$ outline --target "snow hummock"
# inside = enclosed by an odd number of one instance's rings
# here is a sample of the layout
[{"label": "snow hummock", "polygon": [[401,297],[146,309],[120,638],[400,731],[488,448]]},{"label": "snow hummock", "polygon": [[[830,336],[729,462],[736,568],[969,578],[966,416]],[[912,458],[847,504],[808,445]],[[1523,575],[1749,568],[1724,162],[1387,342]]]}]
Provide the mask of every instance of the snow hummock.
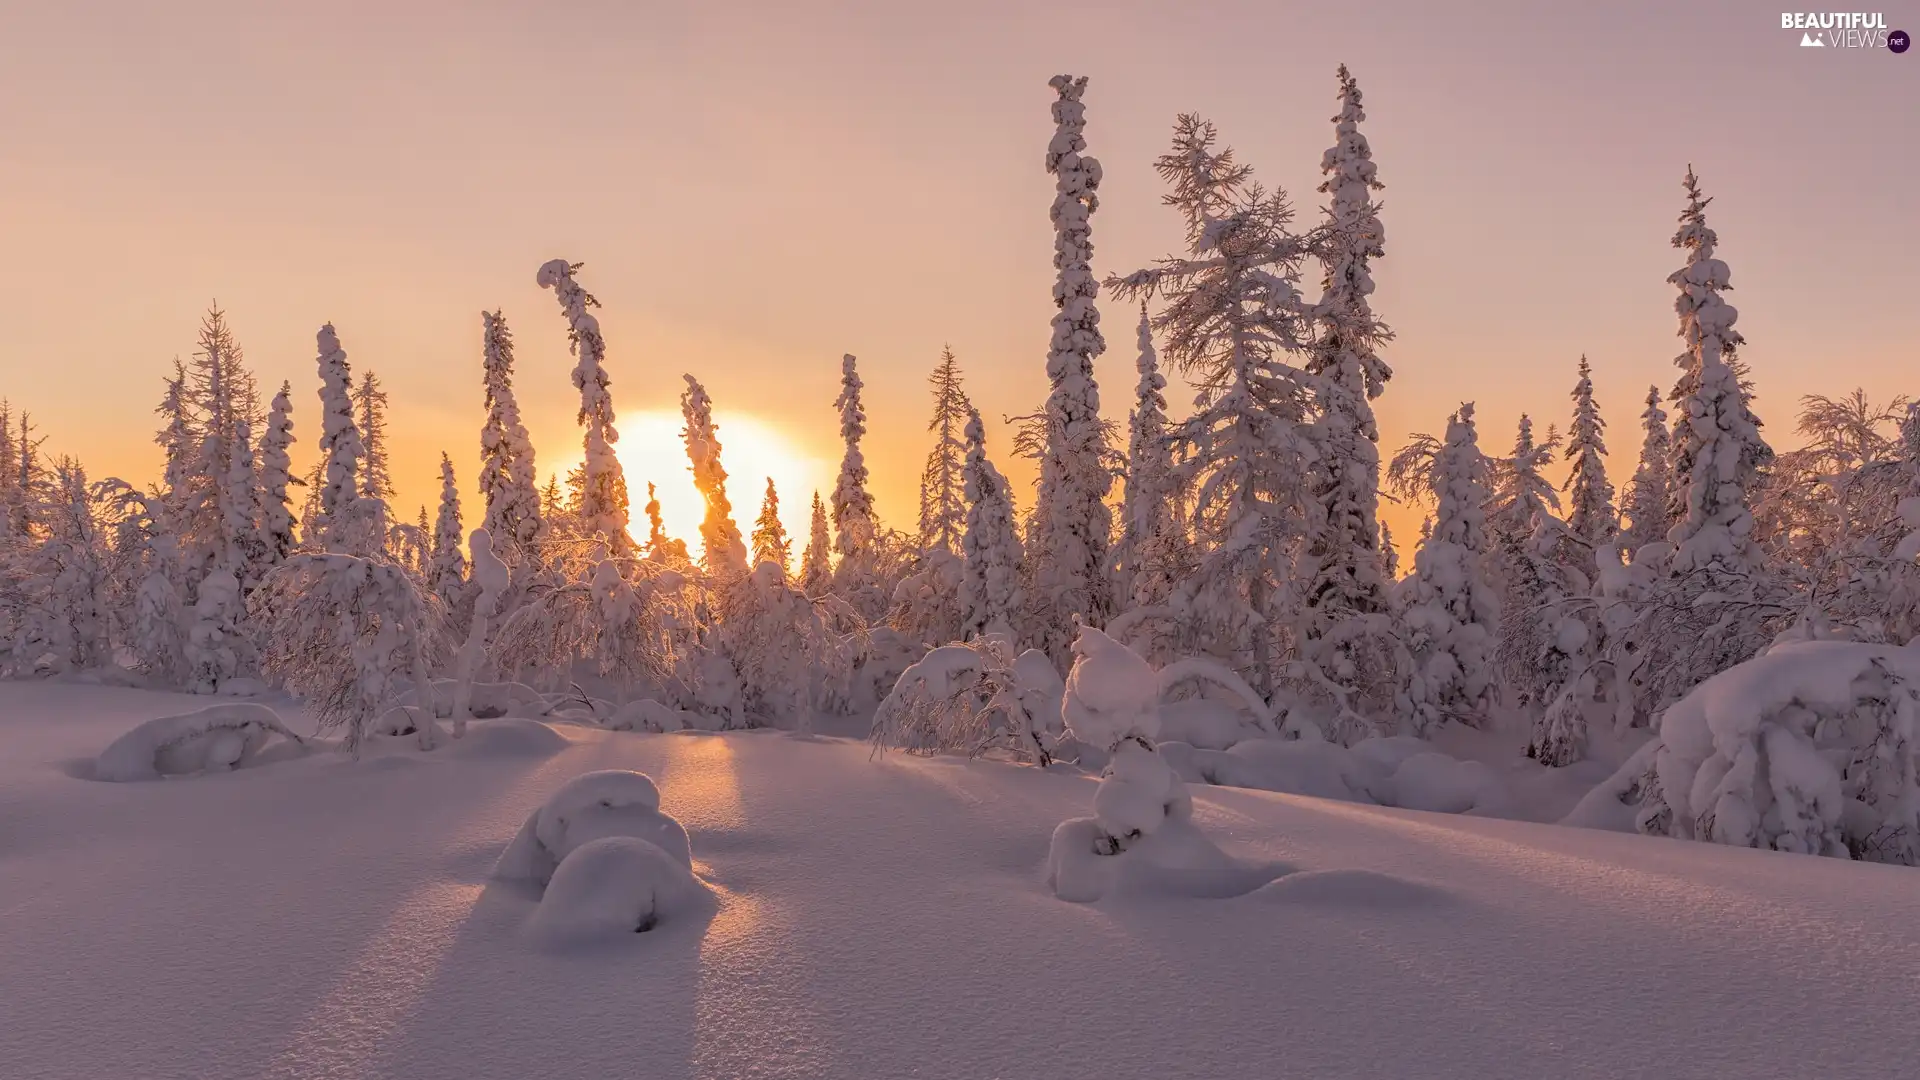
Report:
[{"label": "snow hummock", "polygon": [[625,934],[650,931],[663,920],[696,907],[707,893],[689,869],[655,844],[639,838],[615,835],[595,839],[579,846],[560,862],[528,922],[528,931],[543,943],[556,946],[604,941]]},{"label": "snow hummock", "polygon": [[275,711],[261,704],[248,702],[219,704],[190,713],[165,716],[146,721],[115,740],[99,753],[93,764],[94,779],[119,782],[158,779],[164,776],[228,770],[245,766],[275,735],[298,742],[298,737],[284,727]]},{"label": "snow hummock", "polygon": [[585,773],[566,783],[533,812],[495,865],[494,876],[504,880],[524,880],[545,886],[571,853],[592,841],[607,837],[631,837],[644,840],[663,851],[682,867],[691,867],[691,853],[686,831],[675,819],[659,812],[660,796],[652,780],[642,773],[616,768]]}]

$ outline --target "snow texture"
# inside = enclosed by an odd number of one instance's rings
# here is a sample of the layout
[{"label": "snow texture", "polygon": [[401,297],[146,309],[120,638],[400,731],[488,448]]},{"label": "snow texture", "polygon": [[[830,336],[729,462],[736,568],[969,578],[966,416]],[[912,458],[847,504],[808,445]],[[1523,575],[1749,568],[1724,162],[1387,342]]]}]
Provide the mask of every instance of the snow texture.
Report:
[{"label": "snow texture", "polygon": [[277,714],[267,706],[251,703],[231,703],[216,705],[190,713],[159,717],[140,724],[104,748],[93,762],[92,777],[102,781],[122,782],[159,779],[164,776],[228,770],[247,766],[274,736],[299,741],[282,725]]}]

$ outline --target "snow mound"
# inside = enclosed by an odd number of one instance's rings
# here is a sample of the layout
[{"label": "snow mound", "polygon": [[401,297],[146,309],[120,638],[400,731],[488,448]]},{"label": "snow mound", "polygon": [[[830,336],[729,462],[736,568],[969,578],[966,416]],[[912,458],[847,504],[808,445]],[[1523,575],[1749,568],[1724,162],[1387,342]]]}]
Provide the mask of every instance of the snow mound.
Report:
[{"label": "snow mound", "polygon": [[561,946],[607,941],[628,934],[647,931],[682,914],[697,910],[710,893],[687,866],[651,842],[630,836],[605,836],[581,845],[561,860],[528,924],[528,932],[544,945]]},{"label": "snow mound", "polygon": [[515,717],[502,717],[486,720],[477,720],[468,725],[467,734],[449,744],[459,756],[487,758],[542,758],[559,753],[570,745],[566,737],[550,726],[537,720]]},{"label": "snow mound", "polygon": [[1453,814],[1499,815],[1510,809],[1512,799],[1505,782],[1495,770],[1481,762],[1457,759],[1436,751],[1431,743],[1413,737],[1371,738],[1349,747],[1309,740],[1246,739],[1223,751],[1199,749],[1180,742],[1162,744],[1158,749],[1175,772],[1187,781],[1367,804]]},{"label": "snow mound", "polygon": [[246,677],[238,677],[221,681],[216,691],[219,696],[243,698],[266,696],[270,691],[270,687],[262,680]]},{"label": "snow mound", "polygon": [[1075,903],[1090,903],[1109,897],[1196,899],[1224,899],[1248,894],[1290,871],[1286,864],[1245,862],[1221,850],[1189,820],[1171,820],[1114,855],[1100,853],[1110,837],[1097,818],[1075,818],[1062,822],[1054,831],[1047,867],[1047,882],[1058,898]]},{"label": "snow mound", "polygon": [[1265,902],[1341,908],[1405,909],[1440,906],[1452,902],[1451,894],[1428,883],[1363,869],[1331,869],[1287,874],[1250,892],[1249,899]]},{"label": "snow mound", "polygon": [[529,816],[494,868],[495,878],[547,884],[570,853],[593,841],[609,837],[627,837],[648,841],[684,867],[691,867],[690,845],[685,830],[676,819],[659,812],[659,793],[651,779],[642,773],[624,770],[604,770],[583,774],[566,783]]},{"label": "snow mound", "polygon": [[1392,806],[1442,813],[1497,812],[1505,803],[1505,789],[1495,772],[1482,762],[1458,760],[1432,751],[1413,755],[1403,761],[1387,781],[1386,790]]},{"label": "snow mound", "polygon": [[1160,739],[1182,742],[1197,748],[1216,751],[1226,750],[1243,741],[1261,735],[1260,729],[1244,709],[1229,703],[1210,699],[1196,698],[1163,703],[1160,707]]},{"label": "snow mound", "polygon": [[256,703],[224,703],[190,713],[156,718],[140,724],[108,745],[93,762],[93,776],[102,781],[123,782],[158,779],[163,776],[229,770],[250,764],[275,735],[296,743],[301,740],[283,726],[274,710]]},{"label": "snow mound", "polygon": [[1140,654],[1096,628],[1082,626],[1072,646],[1076,658],[1065,684],[1063,715],[1068,731],[1078,740],[1094,747],[1111,748],[1125,738],[1136,736],[1151,740],[1159,735],[1160,676]]}]

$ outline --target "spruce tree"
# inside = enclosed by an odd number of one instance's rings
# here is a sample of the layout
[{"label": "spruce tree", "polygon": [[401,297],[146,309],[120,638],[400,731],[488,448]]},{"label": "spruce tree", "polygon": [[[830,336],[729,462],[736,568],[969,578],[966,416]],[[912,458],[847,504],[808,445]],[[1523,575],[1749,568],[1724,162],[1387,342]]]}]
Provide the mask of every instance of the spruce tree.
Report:
[{"label": "spruce tree", "polygon": [[830,555],[832,544],[829,532],[829,519],[821,496],[816,489],[813,496],[808,543],[803,553],[801,578],[799,583],[801,591],[809,597],[818,597],[831,586],[832,578]]},{"label": "spruce tree", "polygon": [[486,414],[481,431],[481,465],[478,484],[484,503],[483,527],[487,530],[496,552],[509,563],[516,562],[519,551],[536,541],[542,530],[533,446],[519,413],[512,385],[514,359],[512,335],[501,312],[482,312],[483,340],[483,380]]},{"label": "spruce tree", "polygon": [[1021,585],[1021,548],[1016,529],[1009,485],[986,456],[984,429],[977,410],[969,406],[965,429],[964,496],[968,505],[961,545],[964,556],[960,597],[962,612],[962,639],[968,641],[995,633],[1011,640],[1015,632],[1015,620],[1022,607]]},{"label": "spruce tree", "polygon": [[683,376],[688,386],[680,398],[686,425],[682,432],[696,485],[707,508],[701,525],[702,557],[708,572],[725,580],[737,578],[747,572],[747,549],[733,516],[725,485],[727,476],[720,458],[722,448],[717,435],[717,424],[712,420],[711,401],[701,384],[691,374]]},{"label": "spruce tree", "polygon": [[1488,462],[1478,448],[1472,403],[1466,404],[1450,419],[1444,444],[1434,459],[1431,485],[1439,500],[1432,530],[1416,551],[1404,619],[1415,668],[1408,690],[1409,723],[1417,733],[1426,733],[1449,719],[1478,727],[1486,722],[1494,699],[1493,661],[1500,608],[1486,569],[1489,542],[1485,508],[1490,499]]},{"label": "spruce tree", "polygon": [[1050,390],[1045,409],[1045,449],[1040,468],[1038,546],[1033,550],[1034,624],[1039,646],[1062,670],[1070,665],[1074,618],[1087,625],[1102,626],[1113,609],[1107,562],[1112,520],[1104,501],[1111,487],[1093,361],[1105,350],[1096,303],[1099,283],[1091,271],[1091,215],[1097,208],[1102,166],[1085,153],[1084,78],[1060,74],[1049,81],[1057,96],[1051,108],[1056,130],[1046,152],[1045,169],[1057,179],[1051,216],[1055,232],[1055,313],[1047,365]]},{"label": "spruce tree", "polygon": [[317,333],[322,426],[318,447],[324,468],[319,485],[319,501],[311,536],[319,547],[330,552],[365,556],[375,548],[374,539],[362,520],[357,473],[364,451],[354,417],[351,374],[346,352],[341,347],[333,325],[325,324]]},{"label": "spruce tree", "polygon": [[1180,531],[1165,392],[1166,380],[1160,370],[1147,308],[1142,302],[1138,332],[1136,399],[1128,421],[1128,458],[1121,513],[1120,565],[1124,598],[1135,607],[1163,604],[1170,592],[1176,568],[1170,556]]},{"label": "spruce tree", "polygon": [[294,441],[290,382],[284,382],[273,399],[266,430],[261,443],[262,531],[268,565],[278,565],[293,551],[295,543],[294,526],[289,488],[295,482],[292,475],[289,448]]},{"label": "spruce tree", "polygon": [[1625,544],[1630,552],[1650,543],[1664,543],[1672,524],[1670,513],[1672,498],[1672,455],[1667,413],[1661,407],[1662,394],[1657,386],[1650,386],[1643,414],[1643,442],[1637,469],[1628,486],[1625,501],[1627,521]]},{"label": "spruce tree", "polygon": [[430,587],[447,606],[455,603],[464,587],[468,564],[462,548],[462,526],[459,495],[453,464],[449,455],[443,451],[441,466],[441,496],[432,535],[432,551],[427,578]]},{"label": "spruce tree", "polygon": [[835,533],[835,548],[843,559],[863,560],[870,555],[877,529],[871,496],[867,490],[868,474],[860,444],[865,434],[865,415],[861,399],[863,385],[857,372],[855,356],[848,354],[843,357],[841,391],[834,404],[840,413],[844,450],[841,468],[832,497],[832,517]]},{"label": "spruce tree", "polygon": [[357,427],[360,433],[364,454],[358,471],[359,493],[363,499],[389,500],[394,493],[387,447],[387,417],[389,398],[377,374],[372,369],[364,369],[353,393]]},{"label": "spruce tree", "polygon": [[542,288],[553,288],[569,327],[570,344],[577,361],[571,378],[582,399],[577,422],[583,427],[585,452],[582,497],[578,513],[580,527],[586,534],[604,539],[615,553],[630,550],[631,540],[628,535],[629,499],[623,470],[614,448],[618,440],[609,379],[603,366],[605,345],[597,319],[586,309],[600,305],[573,277],[580,265],[555,258],[541,267],[536,280]]},{"label": "spruce tree", "polygon": [[777,565],[784,576],[789,570],[791,545],[779,516],[779,498],[773,478],[768,477],[763,504],[751,538],[753,563],[756,567],[762,563],[771,562]]},{"label": "spruce tree", "polygon": [[1579,364],[1579,378],[1571,395],[1574,405],[1574,414],[1564,455],[1572,464],[1572,471],[1567,482],[1568,495],[1567,526],[1570,533],[1584,544],[1588,553],[1582,560],[1583,571],[1591,578],[1595,562],[1594,556],[1618,531],[1617,513],[1613,502],[1614,490],[1606,474],[1605,461],[1604,422],[1594,399],[1590,364],[1583,354]]},{"label": "spruce tree", "polygon": [[962,475],[967,448],[962,434],[971,406],[962,388],[956,357],[950,347],[944,347],[940,361],[929,378],[935,407],[927,429],[936,438],[921,478],[919,536],[922,551],[937,549],[956,554],[965,525],[966,505]]}]

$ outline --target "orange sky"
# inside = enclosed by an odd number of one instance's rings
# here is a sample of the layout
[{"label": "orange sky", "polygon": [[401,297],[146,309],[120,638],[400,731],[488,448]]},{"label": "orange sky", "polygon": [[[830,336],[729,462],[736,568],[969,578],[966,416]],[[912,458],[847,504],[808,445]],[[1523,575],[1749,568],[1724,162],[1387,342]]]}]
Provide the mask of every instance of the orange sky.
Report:
[{"label": "orange sky", "polygon": [[[1520,410],[1564,426],[1576,357],[1592,357],[1620,481],[1630,474],[1645,386],[1672,382],[1671,233],[1689,160],[1709,190],[1771,436],[1786,442],[1799,395],[1864,386],[1877,398],[1914,390],[1908,312],[1920,280],[1911,199],[1920,149],[1920,57],[1800,48],[1772,11],[1741,3],[1565,5],[759,4],[714,13],[668,4],[73,3],[0,12],[0,389],[97,475],[155,476],[151,413],[169,357],[190,353],[198,314],[217,296],[265,384],[295,381],[298,465],[314,437],[314,329],[332,319],[355,366],[377,369],[392,392],[401,512],[436,497],[438,453],[453,450],[473,521],[480,308],[504,306],[520,344],[520,396],[546,472],[578,454],[563,321],[533,271],[556,255],[587,263],[580,280],[601,299],[615,400],[622,413],[675,408],[684,370],[704,379],[721,420],[749,413],[815,459],[838,459],[833,401],[842,352],[858,353],[868,376],[873,484],[888,523],[910,528],[926,436],[925,373],[951,342],[983,414],[1023,413],[1042,400],[1050,302],[1049,75],[1088,74],[1089,143],[1107,170],[1094,230],[1097,271],[1130,270],[1176,246],[1180,231],[1150,168],[1177,110],[1201,110],[1261,173],[1312,212],[1339,60],[1361,80],[1384,193],[1389,255],[1377,268],[1376,308],[1400,333],[1386,354],[1398,373],[1379,405],[1388,453],[1412,430],[1437,430],[1459,399],[1476,398],[1489,450],[1505,449]],[[1098,366],[1107,413],[1123,418],[1133,383],[1133,312],[1116,303],[1105,310],[1111,350]],[[734,503],[748,528],[764,481],[735,469]],[[633,467],[634,485],[685,462]],[[787,492],[793,522],[810,493]],[[1408,538],[1418,517],[1387,515]]]}]

